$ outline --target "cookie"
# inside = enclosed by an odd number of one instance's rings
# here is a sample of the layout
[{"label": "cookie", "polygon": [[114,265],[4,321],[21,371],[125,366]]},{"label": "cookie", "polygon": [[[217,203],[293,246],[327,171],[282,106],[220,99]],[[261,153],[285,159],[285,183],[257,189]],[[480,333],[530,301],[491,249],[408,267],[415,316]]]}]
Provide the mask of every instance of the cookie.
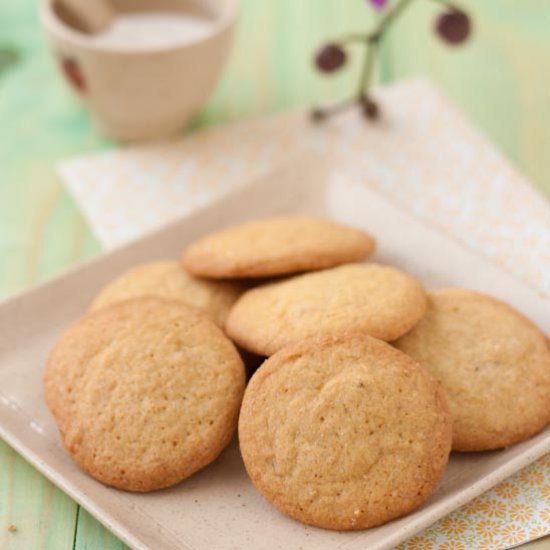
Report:
[{"label": "cookie", "polygon": [[244,366],[235,348],[218,327],[201,313],[180,302],[154,298],[141,298],[118,303],[86,316],[69,329],[57,343],[49,359],[44,376],[46,402],[57,420],[64,445],[77,463],[87,472],[105,484],[125,490],[143,492],[170,486],[188,477],[214,460],[230,441],[235,430],[245,383]]},{"label": "cookie", "polygon": [[185,269],[197,276],[213,278],[267,277],[325,268],[364,259],[374,250],[375,242],[370,235],[362,231],[326,220],[307,218],[274,218],[250,222],[230,227],[209,235],[192,244],[185,250],[182,260]]},{"label": "cookie", "polygon": [[364,529],[384,523],[413,511],[432,493],[447,463],[451,445],[451,420],[443,393],[433,377],[409,357],[381,341],[367,336],[357,335],[343,338],[315,338],[285,348],[268,359],[253,376],[246,390],[239,421],[240,448],[248,474],[259,492],[282,512],[302,522],[324,528],[342,530]]},{"label": "cookie", "polygon": [[368,263],[346,265],[314,273],[310,273],[255,288],[244,293],[231,310],[226,325],[228,335],[241,346],[259,355],[269,356],[288,344],[316,335],[358,331],[387,341],[395,339],[407,332],[421,319],[426,307],[425,293],[420,283],[411,276],[391,267]]},{"label": "cookie", "polygon": [[95,299],[91,307],[92,311],[122,300],[150,295],[164,298],[179,299],[207,313],[219,326],[223,327],[230,308],[243,291],[242,287],[234,283],[209,281],[198,279],[186,273],[178,262],[172,261],[157,261],[136,266],[120,276],[104,288]]},{"label": "cookie", "polygon": [[469,290],[449,289],[430,293],[428,310],[425,316],[412,331],[395,342],[395,346],[421,363],[439,380],[446,393],[453,418],[453,449],[459,451],[480,451],[502,448],[528,438],[543,429],[550,421],[550,350],[544,335],[526,318],[506,304],[494,298]]}]

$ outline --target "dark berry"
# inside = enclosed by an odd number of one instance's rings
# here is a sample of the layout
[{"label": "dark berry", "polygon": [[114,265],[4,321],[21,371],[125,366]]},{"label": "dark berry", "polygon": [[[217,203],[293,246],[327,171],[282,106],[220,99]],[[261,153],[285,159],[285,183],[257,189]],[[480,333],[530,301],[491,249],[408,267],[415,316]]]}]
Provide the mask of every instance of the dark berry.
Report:
[{"label": "dark berry", "polygon": [[316,122],[320,122],[326,119],[327,117],[327,112],[324,110],[320,108],[316,108],[311,111],[311,116],[312,120]]},{"label": "dark berry", "polygon": [[322,72],[332,72],[337,70],[345,64],[347,55],[345,51],[339,44],[328,44],[321,48],[321,49],[317,54],[315,60],[316,65]]},{"label": "dark berry", "polygon": [[471,21],[467,14],[457,9],[451,9],[451,10],[440,15],[436,22],[436,31],[443,40],[452,45],[462,44],[469,36],[471,32]]},{"label": "dark berry", "polygon": [[380,114],[380,110],[376,102],[371,99],[367,97],[361,99],[361,104],[364,116],[372,120],[378,119]]}]

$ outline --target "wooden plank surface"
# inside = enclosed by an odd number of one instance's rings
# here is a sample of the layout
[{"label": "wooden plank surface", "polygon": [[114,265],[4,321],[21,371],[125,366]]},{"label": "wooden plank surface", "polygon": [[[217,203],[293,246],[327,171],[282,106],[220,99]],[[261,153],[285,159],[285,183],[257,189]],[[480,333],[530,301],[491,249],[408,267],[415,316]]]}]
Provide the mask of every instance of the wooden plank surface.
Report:
[{"label": "wooden plank surface", "polygon": [[0,441],[0,549],[5,550],[37,549],[41,548],[62,549],[72,548],[75,536],[78,507],[69,497],[55,487],[6,444]]},{"label": "wooden plank surface", "polygon": [[[58,77],[48,54],[38,20],[35,0],[0,1],[0,47],[16,52],[19,59],[3,69],[0,65],[0,297],[19,291],[101,251],[73,201],[63,189],[55,172],[55,163],[64,157],[114,146],[91,128],[87,114],[77,105]],[[464,48],[453,50],[440,44],[430,31],[436,7],[428,1],[418,0],[386,40],[379,69],[383,81],[418,73],[430,75],[543,191],[550,195],[550,103],[548,84],[550,80],[550,16],[546,0],[491,0],[462,2],[476,15],[476,38]],[[243,0],[241,19],[230,62],[214,97],[191,125],[193,129],[316,102],[343,98],[354,90],[360,60],[356,54],[342,74],[322,78],[311,67],[312,52],[327,38],[367,28],[375,17],[362,0]],[[9,447],[0,442],[0,549],[119,549],[125,546],[40,475]],[[14,534],[6,529],[11,523],[18,527]]]}]

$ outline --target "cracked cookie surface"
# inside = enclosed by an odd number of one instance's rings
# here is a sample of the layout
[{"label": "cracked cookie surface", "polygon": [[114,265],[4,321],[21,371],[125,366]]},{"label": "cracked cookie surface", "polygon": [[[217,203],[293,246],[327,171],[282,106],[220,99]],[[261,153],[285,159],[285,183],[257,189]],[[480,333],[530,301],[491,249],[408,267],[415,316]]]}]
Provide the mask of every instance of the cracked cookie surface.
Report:
[{"label": "cracked cookie surface", "polygon": [[507,446],[532,436],[550,423],[550,348],[545,337],[534,324],[508,305],[492,297],[464,289],[447,289],[429,293],[427,314],[412,331],[396,341],[394,345],[418,361],[438,379],[446,393],[453,418],[453,449],[459,451],[478,451],[495,449]]},{"label": "cracked cookie surface", "polygon": [[311,339],[285,348],[268,359],[253,376],[245,392],[239,423],[240,447],[247,471],[258,490],[282,512],[305,523],[331,529],[348,530],[369,528],[409,513],[422,503],[433,490],[447,463],[451,444],[451,420],[442,391],[433,377],[413,360],[384,342],[365,336]]},{"label": "cracked cookie surface", "polygon": [[202,314],[180,302],[153,298],[143,298],[122,302],[88,315],[71,327],[59,340],[50,356],[44,376],[46,402],[57,421],[64,445],[77,463],[92,476],[106,484],[125,490],[143,492],[170,486],[188,477],[214,460],[226,446],[234,434],[245,383],[244,367],[236,349],[219,328]]}]

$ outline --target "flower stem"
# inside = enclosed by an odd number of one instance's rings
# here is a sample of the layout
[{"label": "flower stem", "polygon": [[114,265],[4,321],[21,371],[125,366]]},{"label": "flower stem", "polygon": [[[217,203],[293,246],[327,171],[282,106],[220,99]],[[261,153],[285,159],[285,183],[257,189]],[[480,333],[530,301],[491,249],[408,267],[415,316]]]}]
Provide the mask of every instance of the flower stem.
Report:
[{"label": "flower stem", "polygon": [[[363,43],[365,47],[365,55],[358,85],[358,90],[355,101],[362,105],[365,113],[370,118],[376,118],[378,115],[378,107],[370,96],[370,88],[372,84],[376,56],[380,42],[388,28],[406,9],[414,0],[400,0],[391,10],[386,13],[378,23],[374,30],[366,34],[350,34],[345,36],[340,39],[340,43],[344,44],[348,43],[357,42]],[[350,101],[346,101],[341,104],[335,105],[328,109],[315,109],[312,114],[315,120],[321,120],[334,113],[344,109],[350,105]],[[433,1],[444,2],[450,5],[446,0],[435,0]]]},{"label": "flower stem", "polygon": [[366,43],[370,40],[370,35],[360,34],[356,33],[354,34],[350,34],[343,36],[338,39],[339,44],[347,44],[356,42],[357,43]]},{"label": "flower stem", "polygon": [[381,39],[387,27],[405,11],[405,9],[415,0],[402,0],[382,18],[378,26],[375,30],[370,36],[376,36],[376,40]]},{"label": "flower stem", "polygon": [[373,41],[367,45],[367,48],[359,83],[358,99],[361,100],[368,98],[370,86],[372,81],[376,51],[378,46],[378,41]]},{"label": "flower stem", "polygon": [[366,49],[364,61],[359,83],[358,99],[363,102],[367,100],[371,100],[369,92],[372,82],[375,58],[379,43],[383,37],[386,30],[405,10],[414,0],[401,0],[396,6],[383,17],[374,31],[365,36],[366,44]]}]

